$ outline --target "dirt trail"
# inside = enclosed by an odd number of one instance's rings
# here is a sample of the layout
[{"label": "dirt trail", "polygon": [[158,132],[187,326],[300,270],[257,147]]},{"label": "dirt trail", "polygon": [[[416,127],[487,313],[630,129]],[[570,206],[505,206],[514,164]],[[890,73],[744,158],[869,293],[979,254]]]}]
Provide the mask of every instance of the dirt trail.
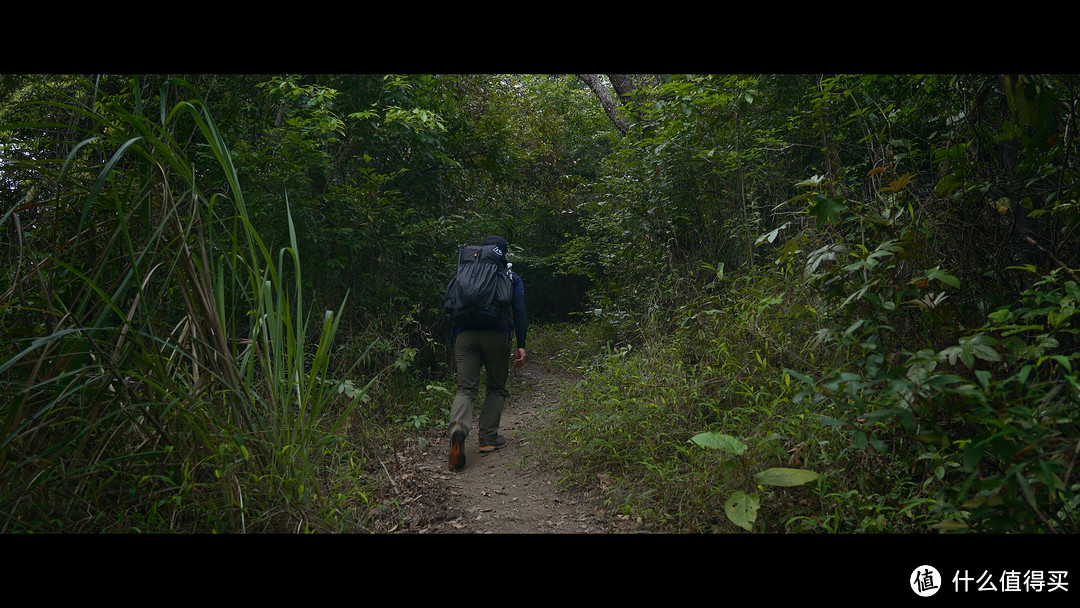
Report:
[{"label": "dirt trail", "polygon": [[396,508],[383,507],[381,532],[430,534],[435,533],[609,533],[630,531],[630,521],[605,516],[596,505],[598,491],[559,491],[554,465],[533,457],[534,432],[557,401],[559,388],[571,380],[534,362],[528,362],[522,369],[514,369],[510,385],[511,395],[504,407],[500,432],[510,438],[510,444],[501,450],[487,454],[478,453],[475,426],[466,443],[467,464],[463,470],[453,471],[447,466],[448,442],[442,427],[427,436],[428,444],[424,450],[416,443],[397,452],[395,466],[386,470],[395,492],[391,498]]}]

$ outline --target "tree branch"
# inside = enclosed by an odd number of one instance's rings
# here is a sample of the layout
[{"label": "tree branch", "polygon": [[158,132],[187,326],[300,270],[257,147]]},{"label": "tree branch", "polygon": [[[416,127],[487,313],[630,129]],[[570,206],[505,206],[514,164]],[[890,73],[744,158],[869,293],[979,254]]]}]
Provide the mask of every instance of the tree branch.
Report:
[{"label": "tree branch", "polygon": [[[620,112],[619,107],[608,88],[598,74],[578,74],[577,76],[589,86],[599,99],[606,113],[621,133],[625,135],[629,129],[629,125],[626,119]],[[616,88],[621,98],[629,92]],[[615,77],[612,77],[613,82],[624,82]]]}]

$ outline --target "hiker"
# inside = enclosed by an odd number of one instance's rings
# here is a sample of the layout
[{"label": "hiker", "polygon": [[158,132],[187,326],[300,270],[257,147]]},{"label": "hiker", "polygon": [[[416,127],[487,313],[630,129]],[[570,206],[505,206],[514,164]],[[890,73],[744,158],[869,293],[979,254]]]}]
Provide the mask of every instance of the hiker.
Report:
[{"label": "hiker", "polygon": [[[459,272],[455,281],[462,281],[462,259],[466,257],[480,259],[481,253],[494,258],[499,280],[506,280],[508,274],[512,287],[508,292],[509,306],[501,306],[496,320],[485,323],[462,320],[454,324],[454,355],[457,367],[458,385],[451,411],[449,432],[450,439],[449,466],[456,470],[463,468],[466,462],[464,444],[472,423],[475,403],[478,393],[482,365],[486,371],[486,395],[479,417],[479,453],[489,453],[507,446],[508,439],[498,433],[503,405],[508,395],[506,385],[509,372],[509,352],[511,333],[516,335],[516,349],[513,359],[514,366],[521,367],[526,359],[527,318],[524,297],[524,288],[521,278],[510,270],[506,240],[498,236],[488,236],[482,243],[480,248],[469,248],[470,256],[463,252],[459,257]],[[453,302],[450,293],[454,288],[454,282],[449,286],[446,310],[453,315]]]}]

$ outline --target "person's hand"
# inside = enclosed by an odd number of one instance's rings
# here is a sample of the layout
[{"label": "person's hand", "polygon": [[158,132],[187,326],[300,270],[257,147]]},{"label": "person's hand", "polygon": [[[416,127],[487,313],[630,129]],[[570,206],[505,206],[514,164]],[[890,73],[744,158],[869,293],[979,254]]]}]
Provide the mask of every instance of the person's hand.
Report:
[{"label": "person's hand", "polygon": [[524,364],[526,357],[526,352],[524,348],[517,348],[513,362],[516,367],[520,367]]}]

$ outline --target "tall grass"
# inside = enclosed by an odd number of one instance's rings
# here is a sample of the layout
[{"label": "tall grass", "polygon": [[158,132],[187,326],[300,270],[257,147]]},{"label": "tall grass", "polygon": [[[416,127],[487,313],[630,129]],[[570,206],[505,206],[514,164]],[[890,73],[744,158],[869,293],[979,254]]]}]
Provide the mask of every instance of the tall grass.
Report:
[{"label": "tall grass", "polygon": [[339,390],[347,377],[330,380],[328,364],[342,309],[311,315],[303,305],[300,256],[290,218],[291,243],[277,252],[270,251],[250,221],[236,167],[209,110],[186,81],[175,79],[162,83],[155,99],[143,101],[143,85],[135,78],[121,92],[108,95],[89,83],[69,96],[35,102],[8,114],[29,118],[3,126],[3,133],[33,151],[11,165],[24,178],[18,187],[26,194],[0,218],[9,238],[0,297],[0,321],[8,338],[0,353],[0,531],[243,531],[303,529],[302,503],[313,496],[315,465],[363,392],[344,398]]}]

